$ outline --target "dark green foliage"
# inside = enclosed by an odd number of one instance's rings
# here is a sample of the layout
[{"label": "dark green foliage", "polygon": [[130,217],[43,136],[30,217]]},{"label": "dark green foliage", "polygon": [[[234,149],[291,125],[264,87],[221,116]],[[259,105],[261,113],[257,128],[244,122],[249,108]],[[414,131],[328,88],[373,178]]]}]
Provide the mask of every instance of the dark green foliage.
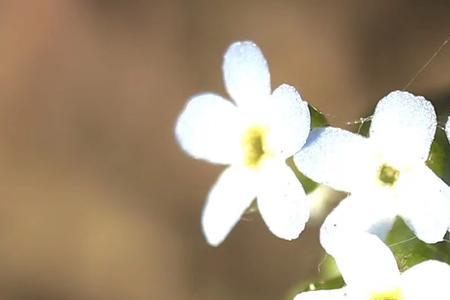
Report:
[{"label": "dark green foliage", "polygon": [[401,218],[398,217],[391,231],[386,240],[386,244],[389,245],[395,256],[400,270],[403,271],[413,266],[426,260],[433,259],[445,262],[450,263],[450,243],[446,241],[434,244],[427,244],[416,238],[414,234]]},{"label": "dark green foliage", "polygon": [[310,105],[308,105],[311,117],[311,129],[316,128],[324,127],[328,126],[328,122],[324,114],[319,111],[314,107]]},{"label": "dark green foliage", "polygon": [[430,153],[427,161],[427,165],[440,177],[448,184],[450,184],[450,148],[448,140],[444,130],[438,129],[436,133],[435,139],[432,144]]}]

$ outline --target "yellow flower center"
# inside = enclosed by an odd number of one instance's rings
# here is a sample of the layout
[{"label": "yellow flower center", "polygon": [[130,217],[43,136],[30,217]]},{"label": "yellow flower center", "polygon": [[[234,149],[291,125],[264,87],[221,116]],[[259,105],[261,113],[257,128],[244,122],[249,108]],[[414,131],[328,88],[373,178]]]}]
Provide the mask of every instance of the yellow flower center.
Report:
[{"label": "yellow flower center", "polygon": [[242,146],[244,153],[244,163],[247,167],[252,168],[258,168],[261,164],[261,163],[268,154],[267,149],[267,130],[260,126],[256,126],[248,129],[244,135],[242,141]]},{"label": "yellow flower center", "polygon": [[398,179],[400,174],[400,171],[388,165],[385,164],[380,167],[378,174],[378,179],[385,185],[391,186],[395,184],[395,183]]},{"label": "yellow flower center", "polygon": [[379,293],[372,295],[373,296],[369,299],[372,300],[404,300],[404,298],[402,294],[400,289],[397,289],[397,290]]}]

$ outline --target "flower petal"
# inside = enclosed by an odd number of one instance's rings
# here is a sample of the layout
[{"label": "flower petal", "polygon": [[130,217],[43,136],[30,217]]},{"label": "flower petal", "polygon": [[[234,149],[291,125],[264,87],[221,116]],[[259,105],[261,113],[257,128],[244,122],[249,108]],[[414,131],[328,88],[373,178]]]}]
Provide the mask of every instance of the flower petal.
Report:
[{"label": "flower petal", "polygon": [[177,139],[184,151],[196,158],[206,160],[214,163],[229,164],[237,159],[240,152],[239,136],[240,138],[239,127],[240,121],[236,106],[219,96],[212,94],[203,94],[194,97],[189,101],[177,120],[175,131]]},{"label": "flower petal", "polygon": [[342,200],[339,204],[328,216],[325,220],[321,228],[320,235],[320,240],[323,247],[329,254],[333,255],[342,244],[342,239],[348,236],[352,236],[366,232],[374,234],[384,240],[392,227],[396,215],[392,204],[392,199],[385,197],[378,197],[368,193],[367,195],[353,194]]},{"label": "flower petal", "polygon": [[273,234],[281,238],[288,240],[296,239],[303,230],[309,218],[309,212],[310,208],[303,188],[291,169],[283,163],[274,163],[265,166],[262,171],[260,184],[257,197],[257,201],[258,207],[263,219]]},{"label": "flower petal", "polygon": [[404,175],[402,179],[398,181],[399,209],[399,214],[403,217],[410,228],[414,231],[418,238],[427,243],[433,243],[442,241],[450,223],[450,187],[444,182],[427,167],[425,165],[417,168]]},{"label": "flower petal", "polygon": [[394,290],[398,288],[400,277],[400,273],[394,256],[390,250],[379,238],[374,235],[365,233],[366,234],[356,234],[352,236],[347,236],[343,238],[334,256],[337,265],[349,289],[356,290],[363,294],[366,292],[370,293]]},{"label": "flower petal", "polygon": [[450,115],[446,124],[445,130],[449,141],[450,141]]},{"label": "flower petal", "polygon": [[352,299],[347,296],[346,288],[340,288],[342,289],[326,290],[321,290],[305,292],[299,294],[294,297],[294,300],[337,300]]},{"label": "flower petal", "polygon": [[404,294],[405,299],[412,300],[434,299],[439,300],[449,299],[448,285],[450,281],[450,266],[445,263],[433,260],[429,260],[414,266],[403,273],[401,277],[402,290]]},{"label": "flower petal", "polygon": [[310,114],[307,103],[303,100],[295,88],[287,84],[283,84],[274,91],[271,98],[267,103],[265,108],[266,122],[269,124],[270,132],[268,139],[270,149],[282,157],[283,159],[291,156],[301,149],[305,143],[310,131]]},{"label": "flower petal", "polygon": [[228,92],[234,101],[240,106],[251,106],[256,104],[259,100],[267,98],[271,92],[270,75],[267,62],[258,46],[252,42],[248,41],[238,42],[232,44],[225,53],[223,67],[225,85]]},{"label": "flower petal", "polygon": [[370,137],[384,153],[388,154],[390,159],[395,160],[407,161],[419,159],[424,162],[428,157],[431,144],[434,138],[437,123],[436,118],[436,114],[432,104],[423,97],[414,95],[410,93],[402,91],[393,91],[378,102],[373,117],[370,129]]},{"label": "flower petal", "polygon": [[347,191],[351,191],[360,185],[366,185],[365,181],[370,180],[369,175],[366,175],[370,163],[367,139],[361,136],[338,128],[328,127],[324,128],[319,128],[312,131],[303,149],[294,155],[294,161],[299,170],[314,181],[327,185],[337,190]]},{"label": "flower petal", "polygon": [[226,237],[255,198],[255,179],[249,171],[243,168],[232,166],[223,172],[213,187],[210,192],[202,214],[202,225],[204,233],[209,244],[213,246],[218,246]]}]

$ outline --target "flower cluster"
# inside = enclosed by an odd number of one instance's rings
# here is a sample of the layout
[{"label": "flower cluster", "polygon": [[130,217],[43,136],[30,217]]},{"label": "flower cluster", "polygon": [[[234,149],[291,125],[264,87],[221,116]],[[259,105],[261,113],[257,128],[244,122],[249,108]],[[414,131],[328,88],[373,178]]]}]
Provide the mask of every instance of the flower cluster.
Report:
[{"label": "flower cluster", "polygon": [[293,300],[338,300],[342,299],[361,300],[399,300],[448,299],[448,284],[450,280],[450,265],[434,260],[428,260],[412,267],[403,273],[400,273],[395,259],[387,246],[373,234],[354,235],[351,240],[343,238],[341,246],[336,249],[335,259],[346,283],[344,287],[339,289],[304,292],[297,295]]},{"label": "flower cluster", "polygon": [[[425,243],[442,242],[450,226],[450,187],[426,165],[437,128],[437,119],[433,105],[423,97],[403,91],[393,91],[379,101],[372,117],[368,137],[333,127],[311,128],[310,108],[293,86],[283,84],[272,91],[268,65],[260,49],[253,42],[236,42],[229,47],[224,57],[223,69],[225,86],[232,102],[212,93],[199,94],[190,99],[178,119],[175,131],[180,146],[193,157],[214,163],[228,165],[209,193],[202,215],[202,228],[209,244],[219,246],[255,199],[262,218],[271,232],[279,238],[290,240],[296,239],[303,230],[310,214],[308,196],[293,170],[286,162],[292,157],[297,169],[313,181],[349,194],[326,218],[321,228],[320,239],[325,251],[334,257],[347,285],[340,290],[304,292],[294,299],[364,299],[377,300],[444,299],[444,285],[450,281],[450,265],[433,260],[421,262],[400,275],[394,256],[383,242],[390,231],[396,218],[400,217],[416,236]],[[429,289],[430,278],[443,282],[442,289]],[[450,117],[444,129],[450,141]]]}]

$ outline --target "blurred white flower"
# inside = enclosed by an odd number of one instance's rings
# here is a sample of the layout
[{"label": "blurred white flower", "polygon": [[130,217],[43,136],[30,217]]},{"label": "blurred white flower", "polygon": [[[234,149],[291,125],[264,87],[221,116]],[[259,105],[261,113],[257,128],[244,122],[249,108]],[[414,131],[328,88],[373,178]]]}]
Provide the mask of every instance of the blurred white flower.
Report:
[{"label": "blurred white flower", "polygon": [[446,125],[445,129],[449,142],[450,140],[450,117],[449,115]]},{"label": "blurred white flower", "polygon": [[325,185],[318,185],[314,190],[307,194],[307,197],[310,204],[310,218],[309,222],[315,226],[319,226],[323,221],[329,212],[331,207],[335,206],[338,200],[340,200],[340,196],[334,190],[329,187]]},{"label": "blurred white flower", "polygon": [[193,157],[206,160],[213,163],[230,165],[221,175],[209,194],[202,216],[202,227],[207,240],[210,244],[216,246],[221,243],[256,197],[259,210],[269,229],[278,237],[289,240],[297,238],[302,231],[309,217],[309,209],[304,190],[293,172],[286,164],[285,160],[301,149],[307,138],[310,128],[310,116],[307,103],[303,101],[294,87],[283,84],[271,93],[270,75],[267,63],[260,49],[253,42],[238,42],[231,45],[224,56],[223,71],[226,88],[234,103],[214,94],[201,94],[190,99],[177,121],[176,136],[182,148]]},{"label": "blurred white flower", "polygon": [[400,215],[420,239],[428,243],[442,241],[450,222],[450,188],[425,165],[436,128],[436,116],[432,104],[424,98],[401,91],[393,91],[378,103],[372,119],[369,138],[340,129],[330,127],[313,130],[306,144],[301,151],[294,156],[295,163],[304,174],[317,182],[325,184],[337,190],[346,191],[350,193],[327,218],[321,228],[321,244],[332,255],[334,247],[341,243],[341,236],[364,231],[376,234],[383,239],[389,231],[396,216]]},{"label": "blurred white flower", "polygon": [[370,234],[361,234],[349,240],[342,240],[342,244],[337,248],[334,257],[345,282],[346,286],[340,289],[312,291],[298,294],[293,300],[338,300],[342,299],[353,300],[415,300],[432,299],[441,300],[448,299],[448,284],[450,280],[450,266],[444,263],[433,260],[429,260],[416,265],[401,274],[397,266],[395,258],[387,246],[375,236]]}]

